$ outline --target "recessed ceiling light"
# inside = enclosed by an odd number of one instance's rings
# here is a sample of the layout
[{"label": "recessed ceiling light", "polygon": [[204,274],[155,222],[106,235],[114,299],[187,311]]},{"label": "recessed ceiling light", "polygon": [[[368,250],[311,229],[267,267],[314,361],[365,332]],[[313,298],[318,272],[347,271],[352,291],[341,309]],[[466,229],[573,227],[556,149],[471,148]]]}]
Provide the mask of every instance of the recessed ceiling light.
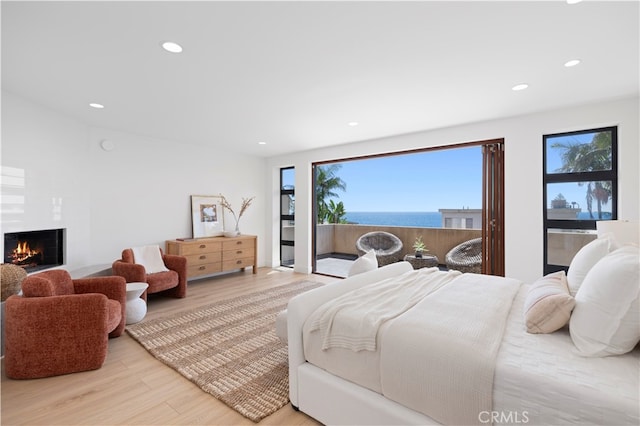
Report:
[{"label": "recessed ceiling light", "polygon": [[359,125],[359,123],[354,121],[352,121],[346,124],[350,125],[348,126],[354,127]]},{"label": "recessed ceiling light", "polygon": [[528,88],[528,84],[524,83],[520,84],[518,84],[512,87],[512,90],[515,91],[519,91],[524,90]]},{"label": "recessed ceiling light", "polygon": [[90,103],[89,106],[93,108],[99,109],[103,109],[104,107],[104,105],[97,103]]},{"label": "recessed ceiling light", "polygon": [[578,59],[568,60],[564,65],[566,67],[573,67],[579,64],[580,64],[581,61]]},{"label": "recessed ceiling light", "polygon": [[266,145],[267,143],[263,141],[259,141],[258,144],[261,145]]},{"label": "recessed ceiling light", "polygon": [[566,3],[569,4],[576,4],[581,2],[583,0],[566,0]]},{"label": "recessed ceiling light", "polygon": [[183,50],[182,46],[174,42],[172,42],[166,41],[168,42],[164,42],[161,44],[162,48],[169,52],[174,53],[181,53]]}]

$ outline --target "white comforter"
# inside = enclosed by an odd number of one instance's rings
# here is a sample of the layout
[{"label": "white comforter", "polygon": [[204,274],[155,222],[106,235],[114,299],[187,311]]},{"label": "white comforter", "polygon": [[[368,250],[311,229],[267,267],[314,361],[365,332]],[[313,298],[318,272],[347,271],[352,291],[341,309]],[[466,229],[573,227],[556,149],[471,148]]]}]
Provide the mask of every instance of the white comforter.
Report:
[{"label": "white comforter", "polygon": [[429,416],[442,424],[482,424],[482,420],[477,413],[493,411],[493,382],[496,360],[513,300],[520,286],[519,281],[477,274],[463,274],[431,296],[427,297],[404,315],[390,323],[382,338],[380,369],[383,394],[390,399]]},{"label": "white comforter", "polygon": [[462,274],[458,271],[441,272],[435,267],[416,270],[372,284],[345,294],[320,306],[308,319],[310,332],[319,330],[322,335],[322,350],[334,347],[339,347],[356,351],[365,350],[376,351],[376,336],[381,325],[387,321],[397,317],[413,307],[427,296],[449,283],[455,278]]},{"label": "white comforter", "polygon": [[374,283],[336,298],[317,309],[308,319],[305,325],[306,332],[323,332],[323,350],[330,348],[348,348],[352,350],[379,350],[380,390],[387,397],[446,424],[479,424],[478,412],[492,410],[492,392],[495,361],[512,301],[520,285],[518,281],[478,275],[441,272],[435,268],[408,272],[398,277]]}]

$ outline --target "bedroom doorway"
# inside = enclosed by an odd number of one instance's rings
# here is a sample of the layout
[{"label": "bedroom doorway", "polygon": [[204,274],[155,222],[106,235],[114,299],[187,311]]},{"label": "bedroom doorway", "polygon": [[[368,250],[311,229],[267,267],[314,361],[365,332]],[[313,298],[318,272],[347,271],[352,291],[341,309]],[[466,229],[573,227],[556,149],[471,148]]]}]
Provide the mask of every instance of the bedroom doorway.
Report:
[{"label": "bedroom doorway", "polygon": [[413,245],[417,236],[422,236],[430,255],[434,256],[441,268],[446,268],[446,253],[458,244],[470,240],[477,240],[482,263],[476,267],[479,273],[504,276],[504,139],[497,139],[371,156],[347,158],[313,164],[313,214],[315,219],[312,231],[312,272],[344,278],[348,272],[349,266],[358,256],[355,244],[359,235],[374,230],[386,231],[397,235],[402,241],[402,257],[413,254]]}]

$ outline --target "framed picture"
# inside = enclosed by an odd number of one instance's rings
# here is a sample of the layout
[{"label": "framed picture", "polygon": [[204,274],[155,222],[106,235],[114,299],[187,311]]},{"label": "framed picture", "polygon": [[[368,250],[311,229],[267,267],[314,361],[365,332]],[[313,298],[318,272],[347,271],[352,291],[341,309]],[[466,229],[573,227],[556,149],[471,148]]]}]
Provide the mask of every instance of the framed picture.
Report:
[{"label": "framed picture", "polygon": [[221,202],[222,196],[196,195],[191,195],[192,224],[193,234],[193,238],[197,238],[222,235],[224,230],[224,217]]}]

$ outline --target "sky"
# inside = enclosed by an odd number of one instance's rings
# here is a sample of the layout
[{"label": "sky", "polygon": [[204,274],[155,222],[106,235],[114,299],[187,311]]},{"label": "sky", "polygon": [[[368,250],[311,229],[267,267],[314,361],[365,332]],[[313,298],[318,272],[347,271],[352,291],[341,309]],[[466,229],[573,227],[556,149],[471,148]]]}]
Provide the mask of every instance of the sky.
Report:
[{"label": "sky", "polygon": [[346,192],[338,191],[339,198],[334,201],[343,201],[346,212],[434,212],[442,208],[481,208],[482,192],[482,159],[481,148],[477,146],[463,148],[451,149],[365,159],[343,162],[337,174],[346,184]]},{"label": "sky", "polygon": [[[482,208],[482,155],[480,146],[473,146],[450,149],[434,150],[417,153],[361,159],[338,163],[342,165],[336,174],[346,183],[346,191],[337,190],[338,198],[334,198],[335,202],[342,201],[347,212],[436,212],[440,209],[472,208],[477,209]],[[548,185],[548,208],[551,200],[561,192],[568,202],[586,211],[586,186],[580,186],[574,183]],[[549,149],[547,160],[547,170],[552,171],[558,169],[561,165],[560,151]],[[590,142],[594,134],[589,133],[582,135],[574,135],[554,139],[554,141],[575,142]],[[603,210],[610,211],[610,205],[606,205]],[[292,176],[289,183],[294,183]]]}]

